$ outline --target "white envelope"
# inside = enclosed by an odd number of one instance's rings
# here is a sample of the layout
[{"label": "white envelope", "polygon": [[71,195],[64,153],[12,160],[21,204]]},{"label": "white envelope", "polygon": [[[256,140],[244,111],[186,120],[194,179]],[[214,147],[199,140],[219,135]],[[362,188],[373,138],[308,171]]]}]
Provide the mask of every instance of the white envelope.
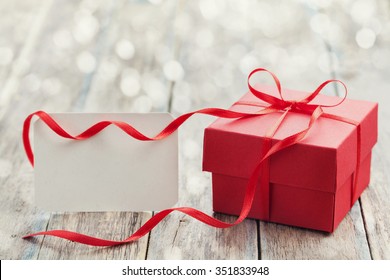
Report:
[{"label": "white envelope", "polygon": [[[63,138],[54,133],[40,118],[34,124],[35,178],[35,199],[38,207],[51,211],[145,211],[160,210],[171,207],[178,201],[178,135],[177,131],[165,139],[156,141],[140,141],[132,138],[116,126],[111,125],[96,135],[86,140],[72,140]],[[125,121],[147,136],[154,136],[174,119],[169,113],[134,114],[128,113],[56,113],[51,115],[70,135],[77,135],[99,121],[108,120]]]}]

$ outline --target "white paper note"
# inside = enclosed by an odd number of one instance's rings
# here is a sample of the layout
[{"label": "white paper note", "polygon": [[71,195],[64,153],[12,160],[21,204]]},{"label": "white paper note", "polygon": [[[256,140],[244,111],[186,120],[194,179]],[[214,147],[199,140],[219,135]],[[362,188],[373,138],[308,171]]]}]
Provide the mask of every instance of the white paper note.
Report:
[{"label": "white paper note", "polygon": [[[111,125],[96,135],[88,139],[78,141],[62,138],[56,134],[39,119],[34,124],[35,176],[35,198],[37,206],[43,209],[51,211],[145,211],[160,210],[171,207],[178,201],[178,135],[177,131],[167,138],[156,141],[140,141],[132,138],[116,126]],[[141,132],[148,136],[154,136],[173,120],[172,116],[167,113],[134,114],[128,113],[119,114],[103,113],[58,113],[50,115],[67,131],[72,135],[77,135],[99,121],[108,120],[124,121],[135,127]]]}]

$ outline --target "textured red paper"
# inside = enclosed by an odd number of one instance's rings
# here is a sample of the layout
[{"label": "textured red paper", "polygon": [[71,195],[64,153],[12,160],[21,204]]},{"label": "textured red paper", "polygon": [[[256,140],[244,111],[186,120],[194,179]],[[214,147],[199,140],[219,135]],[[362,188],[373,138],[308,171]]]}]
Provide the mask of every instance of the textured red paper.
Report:
[{"label": "textured red paper", "polygon": [[[356,165],[357,139],[357,131],[356,126],[343,122],[320,117],[303,141],[272,156],[270,162],[270,221],[303,227],[332,232],[350,209],[351,204],[352,180]],[[248,177],[261,156],[265,132],[279,117],[281,112],[268,115],[245,119],[235,120],[218,119],[205,130],[204,145],[203,170],[213,172],[213,205],[214,211],[230,214],[239,214],[244,192]],[[377,103],[347,99],[337,107],[324,108],[324,112],[355,120],[361,124],[361,168],[358,181],[358,197],[369,183],[370,158],[371,150],[377,139]],[[301,113],[290,112],[273,138],[273,143],[301,130],[308,125],[309,116]],[[261,219],[265,219],[265,214],[261,207],[265,203],[262,199],[261,191],[257,191],[250,217]],[[337,97],[320,95],[314,99],[312,103],[334,104],[341,100]],[[308,93],[283,89],[283,94],[286,99],[297,99],[305,97]],[[243,112],[257,112],[261,107],[246,105],[233,105],[230,109]],[[258,99],[248,92],[239,101],[258,103]],[[276,95],[275,90],[270,86],[256,86],[259,90]]]}]

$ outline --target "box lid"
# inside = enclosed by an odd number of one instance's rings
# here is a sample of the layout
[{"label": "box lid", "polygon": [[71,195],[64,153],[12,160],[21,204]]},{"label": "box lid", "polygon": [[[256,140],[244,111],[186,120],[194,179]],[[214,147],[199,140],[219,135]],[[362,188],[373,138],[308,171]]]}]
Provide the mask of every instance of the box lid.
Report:
[{"label": "box lid", "polygon": [[[271,156],[270,163],[270,182],[275,183],[330,192],[335,192],[354,171],[356,166],[357,136],[357,129],[354,125],[324,117],[320,117],[302,141]],[[276,121],[282,113],[273,113],[268,115],[235,120],[219,118],[206,129],[204,139],[203,170],[225,175],[244,178],[248,179],[263,153],[262,149],[265,133]],[[378,103],[346,99],[343,103],[336,107],[323,108],[326,113],[332,114],[357,121],[361,124],[361,160],[367,155],[377,140],[377,111]],[[302,113],[289,112],[273,139],[272,144],[302,130],[307,127],[310,116]],[[310,103],[315,104],[335,104],[341,101],[341,97],[319,95]],[[283,95],[286,100],[304,98],[308,93],[293,90],[283,89]],[[256,105],[232,105],[231,110],[243,112],[255,112],[262,109]],[[278,97],[275,87],[263,85],[256,85],[256,89]],[[239,101],[260,103],[262,102],[248,91]]]}]

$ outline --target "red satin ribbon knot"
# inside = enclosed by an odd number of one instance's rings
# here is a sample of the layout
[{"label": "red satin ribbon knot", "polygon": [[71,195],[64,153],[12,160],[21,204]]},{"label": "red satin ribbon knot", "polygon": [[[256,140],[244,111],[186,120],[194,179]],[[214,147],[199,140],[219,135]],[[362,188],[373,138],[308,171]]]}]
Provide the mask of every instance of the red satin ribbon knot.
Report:
[{"label": "red satin ribbon knot", "polygon": [[[259,178],[261,174],[260,189],[265,196],[263,206],[269,218],[269,162],[270,156],[301,141],[306,135],[320,116],[352,124],[358,126],[358,142],[360,142],[360,127],[358,123],[352,120],[324,113],[321,107],[332,107],[337,106],[343,102],[347,95],[347,88],[343,82],[336,80],[329,80],[323,83],[312,93],[302,100],[285,100],[282,95],[281,83],[275,75],[266,69],[260,68],[251,72],[248,77],[248,86],[250,91],[260,100],[269,104],[268,106],[250,102],[238,102],[237,104],[260,106],[261,110],[255,113],[246,113],[216,108],[207,108],[184,114],[175,119],[154,137],[149,137],[125,122],[113,121],[101,121],[90,127],[78,135],[74,136],[65,131],[50,115],[42,111],[38,111],[29,115],[24,122],[23,133],[23,142],[28,159],[34,166],[34,156],[31,146],[29,135],[30,125],[34,116],[40,117],[58,136],[75,140],[85,140],[97,134],[110,125],[115,125],[131,137],[141,141],[157,141],[169,136],[175,131],[189,118],[195,114],[202,114],[231,119],[241,119],[249,117],[260,116],[282,111],[283,113],[272,127],[266,132],[265,151],[252,173],[248,181],[241,210],[239,215],[235,222],[227,223],[214,218],[196,209],[187,207],[180,207],[163,210],[157,213],[127,239],[119,241],[101,239],[74,232],[63,230],[53,230],[31,234],[23,238],[28,238],[40,235],[50,235],[84,244],[96,246],[114,246],[132,242],[147,234],[162,220],[173,211],[178,211],[188,215],[208,225],[218,228],[227,228],[241,223],[248,215],[251,209]],[[291,111],[310,114],[310,119],[307,128],[284,139],[271,146],[271,140],[287,115]],[[333,82],[341,83],[345,89],[345,96],[339,103],[331,105],[323,104],[309,104],[321,91],[326,85]],[[250,79],[253,74],[264,71],[270,74],[274,79],[280,98],[259,91],[250,85]],[[358,147],[358,160],[354,183],[355,186],[360,160],[360,151]]]}]

